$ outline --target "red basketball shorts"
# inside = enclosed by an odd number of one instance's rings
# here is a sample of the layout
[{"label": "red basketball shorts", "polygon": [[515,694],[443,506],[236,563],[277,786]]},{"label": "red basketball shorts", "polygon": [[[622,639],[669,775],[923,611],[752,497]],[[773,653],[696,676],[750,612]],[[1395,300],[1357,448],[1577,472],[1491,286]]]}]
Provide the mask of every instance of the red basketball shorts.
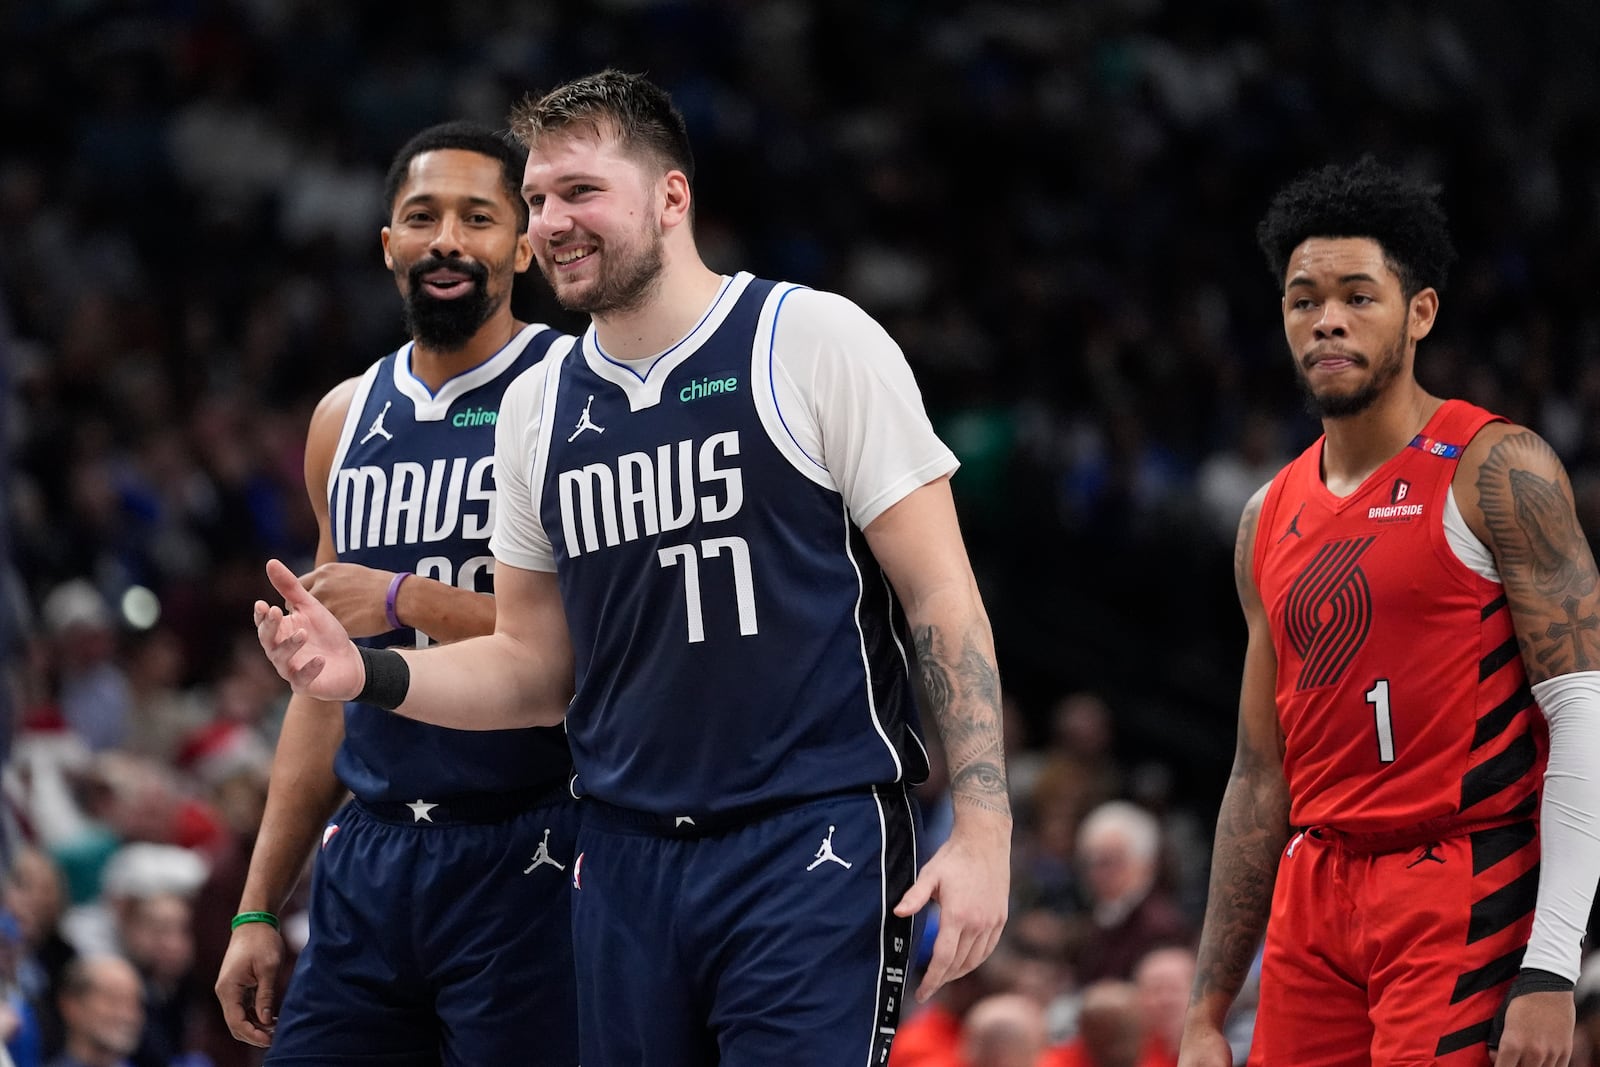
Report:
[{"label": "red basketball shorts", "polygon": [[1254,1067],[1389,1067],[1438,1063],[1453,1067],[1486,1066],[1489,1028],[1517,971],[1531,930],[1538,875],[1538,841],[1535,823],[1525,820],[1398,848],[1387,842],[1376,852],[1370,842],[1318,827],[1292,837],[1280,860],[1263,961],[1260,1002],[1249,1063]]}]

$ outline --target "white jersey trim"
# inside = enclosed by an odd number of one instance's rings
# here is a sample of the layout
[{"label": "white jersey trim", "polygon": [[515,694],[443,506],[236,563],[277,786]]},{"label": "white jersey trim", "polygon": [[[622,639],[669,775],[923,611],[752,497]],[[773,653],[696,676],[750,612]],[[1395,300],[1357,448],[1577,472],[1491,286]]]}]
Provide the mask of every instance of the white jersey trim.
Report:
[{"label": "white jersey trim", "polygon": [[327,474],[326,493],[332,514],[337,513],[334,497],[338,480],[337,473],[342,468],[351,444],[359,430],[367,400],[371,393],[382,365],[382,359],[369,366],[359,379],[347,410],[329,470]]},{"label": "white jersey trim", "polygon": [[[877,974],[883,975],[888,964],[885,947],[892,906],[889,900],[888,865],[889,842],[884,802],[877,787],[873,787],[872,794],[876,811],[880,836],[878,853],[879,857],[880,923],[877,939],[879,956]],[[877,1030],[884,1008],[882,997],[883,981],[875,982],[874,1004],[867,1044],[867,1056],[862,1067],[878,1067],[872,1061],[878,1035]],[[913,842],[913,858],[916,853]]]},{"label": "white jersey trim", "polygon": [[558,395],[560,370],[573,351],[577,338],[565,337],[553,343],[542,362],[513,382],[506,390],[496,428],[497,514],[488,547],[497,560],[525,570],[555,571],[553,552],[540,518],[542,483],[548,464],[550,434],[553,428],[553,409]]},{"label": "white jersey trim", "polygon": [[851,535],[853,528],[847,506],[840,504],[843,533],[843,548],[857,579],[858,592],[852,615],[858,634],[858,647],[863,668],[863,681],[868,711],[873,727],[891,758],[895,769],[895,781],[904,781],[905,773],[902,761],[892,742],[885,731],[879,713],[876,700],[874,672],[861,620],[864,601],[867,591],[865,579],[851,544]]},{"label": "white jersey trim", "polygon": [[[822,460],[811,455],[785,420],[778,394],[778,373],[774,365],[776,323],[784,301],[803,287],[796,285],[783,285],[774,288],[764,305],[758,320],[753,346],[750,377],[756,411],[770,441],[797,472],[821,487],[836,492],[840,490]],[[786,392],[795,393],[790,383],[785,382]]]},{"label": "white jersey trim", "polygon": [[416,422],[436,422],[445,419],[452,405],[462,394],[493,380],[518,358],[533,335],[551,328],[543,323],[529,323],[491,357],[472,368],[447,380],[435,395],[411,370],[411,359],[415,342],[408,342],[398,350],[393,369],[393,383],[398,391],[413,401]]},{"label": "white jersey trim", "polygon": [[605,353],[599,342],[596,327],[591,325],[583,336],[582,351],[587,364],[598,376],[622,389],[628,400],[630,411],[638,411],[660,404],[662,385],[675,369],[694,354],[702,344],[716,332],[754,277],[749,273],[741,272],[730,278],[725,276],[721,287],[699,322],[680,340],[661,353],[636,360],[621,360]]}]

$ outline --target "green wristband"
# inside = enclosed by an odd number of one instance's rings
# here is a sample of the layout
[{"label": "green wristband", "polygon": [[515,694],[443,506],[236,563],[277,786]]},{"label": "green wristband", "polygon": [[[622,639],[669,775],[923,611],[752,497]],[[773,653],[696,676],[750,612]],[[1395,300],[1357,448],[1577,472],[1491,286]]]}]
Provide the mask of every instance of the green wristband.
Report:
[{"label": "green wristband", "polygon": [[238,914],[231,919],[231,929],[236,930],[241,926],[250,923],[266,923],[275,929],[279,928],[279,918],[272,913],[264,911],[247,911]]}]

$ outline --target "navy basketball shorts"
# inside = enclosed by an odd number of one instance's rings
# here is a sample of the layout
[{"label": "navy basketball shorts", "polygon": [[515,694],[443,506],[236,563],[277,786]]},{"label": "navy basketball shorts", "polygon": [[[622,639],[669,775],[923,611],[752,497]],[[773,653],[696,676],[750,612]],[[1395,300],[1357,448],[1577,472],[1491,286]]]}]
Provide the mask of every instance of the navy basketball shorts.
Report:
[{"label": "navy basketball shorts", "polygon": [[897,918],[892,910],[914,880],[917,815],[914,802],[899,787],[806,801],[730,828],[714,828],[633,813],[587,801],[574,870],[573,926],[579,995],[580,1038],[583,1067],[841,1067],[885,1063],[904,999],[913,920]]},{"label": "navy basketball shorts", "polygon": [[405,1067],[457,1067],[512,1064],[534,1067],[574,1067],[578,1064],[570,905],[579,806],[567,796],[490,821],[477,821],[482,812],[439,805],[346,805],[329,825],[313,871],[310,935],[292,976],[266,1062],[272,1065],[363,1064]]}]

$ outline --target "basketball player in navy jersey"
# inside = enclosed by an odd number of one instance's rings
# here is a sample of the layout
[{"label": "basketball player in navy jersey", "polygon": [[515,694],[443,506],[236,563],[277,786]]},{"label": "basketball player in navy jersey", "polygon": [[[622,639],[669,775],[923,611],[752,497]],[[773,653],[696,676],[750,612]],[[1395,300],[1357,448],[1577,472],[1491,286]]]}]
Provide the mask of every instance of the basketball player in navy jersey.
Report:
[{"label": "basketball player in navy jersey", "polygon": [[[341,707],[298,694],[291,700],[275,761],[267,807],[217,990],[231,1029],[241,1040],[270,1047],[269,1064],[522,1064],[573,1067],[577,1059],[569,906],[576,806],[566,789],[571,757],[560,727],[515,725],[483,730],[441,728],[356,701]],[[494,432],[502,395],[512,379],[572,339],[546,327],[518,322],[510,309],[511,282],[531,261],[520,183],[523,153],[487,128],[455,122],[421,132],[397,153],[387,180],[390,222],[381,232],[386,263],[396,275],[413,341],[331,390],[313,415],[307,443],[306,482],[320,530],[317,567],[300,581],[311,596],[371,647],[414,646],[492,632],[494,618],[488,538],[495,508]],[[283,946],[273,918],[321,834],[313,880],[310,936],[276,1021],[272,1005]],[[328,821],[347,787],[354,799]]]},{"label": "basketball player in navy jersey", "polygon": [[[932,898],[940,903],[940,930],[919,997],[985,960],[1005,922],[1011,833],[992,636],[960,535],[947,479],[957,462],[932,432],[903,354],[873,319],[843,297],[705,267],[692,233],[692,159],[682,119],[660,88],[613,70],[572,82],[515,110],[512,131],[531,149],[523,183],[535,256],[563,306],[592,314],[589,332],[508,390],[498,430],[497,615],[495,635],[425,652],[358,649],[279,563],[267,570],[294,614],[257,602],[258,636],[276,667],[298,690],[327,699],[365,695],[412,717],[451,725],[508,726],[560,715],[575,653],[576,691],[566,717],[585,816],[572,876],[582,1062],[587,1067],[832,1067],[885,1061],[905,996],[913,915]],[[955,816],[949,840],[915,873],[915,813],[906,790],[928,771],[912,695],[915,670],[948,754]]]}]

